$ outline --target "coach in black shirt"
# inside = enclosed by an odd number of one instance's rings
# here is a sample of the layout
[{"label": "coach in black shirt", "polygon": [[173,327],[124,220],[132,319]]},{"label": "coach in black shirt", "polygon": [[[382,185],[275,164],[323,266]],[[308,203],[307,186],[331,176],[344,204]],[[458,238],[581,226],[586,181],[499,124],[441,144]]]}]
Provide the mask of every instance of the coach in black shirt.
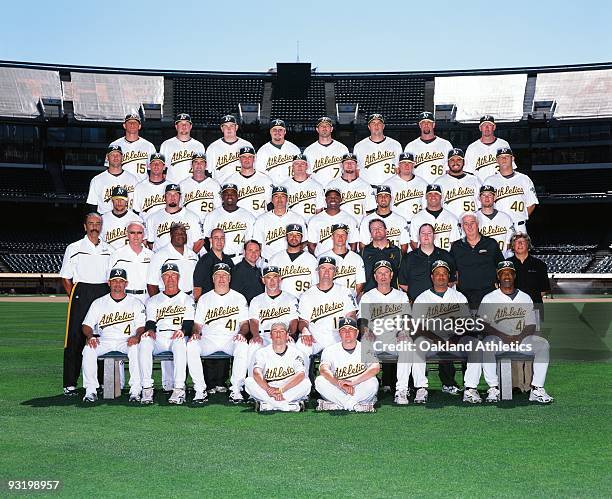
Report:
[{"label": "coach in black shirt", "polygon": [[398,279],[401,257],[401,249],[388,240],[386,232],[386,225],[383,220],[375,218],[369,222],[369,228],[371,236],[371,243],[364,247],[361,255],[364,262],[364,266],[366,281],[363,292],[376,288],[377,284],[373,276],[373,269],[376,262],[383,260],[390,262],[393,268],[393,275],[391,284],[393,288],[398,288]]},{"label": "coach in black shirt", "polygon": [[211,231],[210,242],[210,251],[201,257],[198,261],[194,270],[193,280],[194,290],[193,295],[195,300],[198,301],[201,295],[213,289],[212,276],[212,267],[218,263],[225,263],[233,268],[234,264],[231,258],[223,252],[225,244],[225,234],[222,229],[216,228]]},{"label": "coach in black shirt", "polygon": [[264,292],[265,290],[260,269],[255,265],[261,254],[261,246],[259,242],[255,240],[250,240],[245,243],[243,260],[238,263],[232,271],[232,276],[230,284],[231,289],[235,290],[243,295],[249,304],[254,297]]},{"label": "coach in black shirt", "polygon": [[543,295],[550,292],[550,285],[547,266],[545,262],[529,254],[531,247],[531,241],[529,236],[524,233],[515,233],[512,238],[510,244],[515,255],[508,260],[513,261],[516,272],[515,286],[530,296],[534,304],[543,304]]},{"label": "coach in black shirt", "polygon": [[465,236],[452,244],[450,253],[454,258],[457,270],[457,289],[466,296],[471,309],[477,309],[483,297],[495,289],[497,264],[505,259],[497,243],[494,239],[480,234],[478,230],[478,223],[476,215],[468,212],[462,215],[461,220],[463,231]]}]

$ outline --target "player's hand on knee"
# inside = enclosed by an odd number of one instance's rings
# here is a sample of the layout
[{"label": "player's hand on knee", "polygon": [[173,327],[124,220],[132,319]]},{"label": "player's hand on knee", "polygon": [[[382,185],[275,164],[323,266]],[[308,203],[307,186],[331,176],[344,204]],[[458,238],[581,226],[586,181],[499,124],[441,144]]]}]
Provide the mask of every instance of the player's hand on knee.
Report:
[{"label": "player's hand on knee", "polygon": [[300,337],[300,341],[307,347],[311,347],[313,343],[313,339],[312,335],[309,334],[307,335],[302,334]]},{"label": "player's hand on knee", "polygon": [[201,338],[201,334],[199,333],[192,333],[188,341],[190,342],[195,341],[199,341]]},{"label": "player's hand on knee", "polygon": [[244,336],[240,334],[236,334],[234,337],[234,341],[239,342],[245,342],[247,341],[245,337]]},{"label": "player's hand on knee", "polygon": [[183,331],[179,330],[175,330],[177,331],[174,331],[171,337],[172,340],[176,339],[180,339],[184,337],[184,335]]},{"label": "player's hand on knee", "polygon": [[92,337],[88,339],[87,343],[89,347],[96,349],[99,344],[99,340],[97,337],[93,337],[92,335]]},{"label": "player's hand on knee", "polygon": [[154,340],[156,339],[156,335],[155,331],[149,330],[150,331],[146,331],[142,336],[144,337],[148,337]]},{"label": "player's hand on knee", "polygon": [[138,344],[140,340],[138,336],[130,336],[127,341],[127,345],[129,346],[133,346]]},{"label": "player's hand on knee", "polygon": [[262,344],[263,346],[263,340],[259,334],[258,335],[254,335],[251,339],[251,343]]}]

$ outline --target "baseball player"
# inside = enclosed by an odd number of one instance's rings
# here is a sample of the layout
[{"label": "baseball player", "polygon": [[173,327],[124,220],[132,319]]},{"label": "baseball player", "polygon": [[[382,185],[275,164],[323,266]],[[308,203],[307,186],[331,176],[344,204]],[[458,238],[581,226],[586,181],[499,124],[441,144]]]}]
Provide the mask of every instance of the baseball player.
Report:
[{"label": "baseball player", "polygon": [[496,207],[510,216],[514,222],[515,228],[517,232],[527,232],[526,223],[539,203],[532,180],[526,175],[514,170],[513,169],[513,151],[509,148],[500,148],[497,152],[497,158],[499,169],[497,173],[487,178],[484,183],[493,186],[496,191]]},{"label": "baseball player", "polygon": [[509,215],[496,209],[495,206],[495,187],[488,185],[482,185],[479,191],[481,208],[477,213],[478,225],[483,236],[491,237],[497,241],[502,252],[505,258],[512,256],[512,250],[510,242],[515,231],[513,222]]},{"label": "baseball player", "polygon": [[145,317],[143,304],[135,298],[126,294],[127,274],[125,270],[120,268],[115,268],[110,272],[109,281],[110,293],[103,296],[93,301],[82,323],[82,331],[86,344],[83,350],[82,364],[83,368],[83,384],[86,392],[83,401],[92,403],[97,400],[98,377],[97,360],[99,356],[112,351],[119,351],[128,355],[130,376],[130,402],[140,402],[141,381],[138,352],[138,338],[144,326]]},{"label": "baseball player", "polygon": [[349,243],[354,251],[358,240],[357,220],[346,212],[340,209],[342,196],[341,192],[336,188],[327,188],[325,194],[326,208],[321,212],[311,218],[308,224],[308,235],[307,239],[310,252],[317,256],[330,250],[333,245],[331,238],[331,229],[334,224],[346,224],[349,228]]},{"label": "baseball player", "polygon": [[127,244],[127,225],[132,222],[142,222],[141,218],[131,210],[128,209],[128,193],[126,189],[120,186],[117,186],[112,189],[111,195],[111,199],[113,207],[112,210],[102,215],[103,227],[104,227],[102,237],[113,249],[117,249]]},{"label": "baseball player", "polygon": [[297,345],[298,349],[304,353],[305,364],[308,372],[310,356],[319,352],[327,346],[337,343],[340,339],[338,332],[340,318],[349,317],[356,319],[357,307],[355,300],[351,292],[343,286],[334,283],[333,279],[336,269],[336,260],[332,257],[320,257],[318,264],[318,284],[305,291],[300,297],[298,307],[300,321],[298,327],[301,332]]},{"label": "baseball player", "polygon": [[230,288],[230,269],[228,265],[223,263],[218,263],[213,268],[213,277],[214,289],[202,295],[198,301],[195,316],[195,327],[190,339],[187,344],[187,356],[189,372],[193,381],[196,394],[202,394],[206,388],[200,356],[210,354],[221,351],[233,356],[234,360],[230,379],[231,385],[229,400],[234,403],[239,403],[244,400],[241,392],[247,372],[248,360],[252,354],[254,343],[249,347],[245,336],[249,333],[248,312],[248,306],[244,297],[239,293]]},{"label": "baseball player", "polygon": [[435,237],[434,242],[435,246],[439,247],[448,251],[452,243],[461,237],[459,229],[459,220],[450,212],[442,207],[442,190],[439,185],[433,184],[426,187],[426,207],[413,217],[410,226],[411,244],[413,249],[416,249],[420,227],[424,223],[430,223],[434,228]]},{"label": "baseball player", "polygon": [[[490,176],[496,173],[498,169],[496,155],[497,149],[504,147],[510,147],[506,140],[496,137],[494,134],[496,128],[495,119],[492,115],[485,115],[480,118],[479,129],[481,133],[481,137],[477,140],[469,145],[465,154],[465,172],[474,174],[478,179],[482,183]],[[516,170],[516,164],[512,165]]]},{"label": "baseball player", "polygon": [[333,180],[326,186],[326,189],[335,189],[341,192],[342,198],[341,205],[341,209],[355,218],[359,223],[366,213],[375,209],[374,194],[374,190],[370,183],[359,177],[360,173],[357,161],[357,156],[351,153],[346,153],[342,158],[342,172],[341,177]]},{"label": "baseball player", "polygon": [[210,144],[206,152],[208,160],[207,164],[207,168],[212,177],[220,184],[226,183],[227,178],[231,175],[240,171],[239,150],[244,147],[253,147],[250,142],[237,136],[239,126],[236,119],[233,115],[224,115],[220,121],[220,128],[223,136]]},{"label": "baseball player", "polygon": [[[518,349],[520,345],[525,351],[534,353],[532,384],[529,401],[547,404],[554,400],[546,391],[544,387],[549,361],[549,344],[546,339],[536,334],[536,323],[533,302],[529,296],[515,287],[516,270],[512,261],[504,261],[499,263],[497,271],[499,287],[484,297],[477,314],[486,322],[484,343],[497,346],[497,351],[502,351],[503,345],[510,345]],[[498,380],[495,357],[495,349],[485,349],[483,363],[483,368],[485,379],[490,387],[488,393],[487,401],[494,402],[499,401]],[[479,377],[474,379],[471,385],[475,392]]]},{"label": "baseball player", "polygon": [[178,223],[182,224],[187,232],[187,244],[197,254],[203,246],[204,241],[198,217],[188,210],[184,209],[181,205],[181,190],[180,185],[173,183],[166,184],[164,197],[165,201],[165,207],[150,216],[147,221],[147,234],[146,239],[150,248],[156,251],[170,242],[170,230],[172,226]]},{"label": "baseball player", "polygon": [[331,118],[325,116],[318,119],[316,125],[316,129],[318,136],[318,140],[307,147],[304,151],[305,157],[309,158],[309,170],[316,181],[323,186],[326,185],[334,179],[339,177],[341,173],[341,159],[343,155],[349,152],[346,146],[332,138],[333,124]]},{"label": "baseball player", "polygon": [[254,149],[250,147],[241,148],[239,158],[241,166],[241,171],[228,177],[227,183],[236,185],[238,189],[238,206],[247,210],[255,217],[259,216],[267,210],[267,205],[271,197],[271,193],[273,182],[269,176],[261,172],[254,169],[255,153]]},{"label": "baseball player", "polygon": [[120,145],[109,146],[107,151],[106,158],[108,162],[108,169],[93,177],[90,182],[88,195],[86,202],[90,206],[91,210],[103,214],[112,209],[111,194],[113,188],[119,186],[125,188],[131,201],[135,186],[138,182],[137,178],[122,168],[122,151]]},{"label": "baseball player", "polygon": [[303,226],[296,224],[291,224],[286,227],[287,250],[274,254],[269,260],[268,265],[279,268],[282,280],[281,289],[290,293],[299,298],[301,294],[317,282],[316,277],[316,269],[318,265],[316,258],[309,252],[304,250],[303,235]]},{"label": "baseball player", "polygon": [[420,130],[420,136],[406,145],[404,152],[413,154],[415,161],[415,173],[425,180],[430,185],[434,180],[445,173],[446,160],[449,153],[453,148],[450,142],[435,135],[435,120],[432,112],[425,111],[420,113],[418,125]]},{"label": "baseball player", "polygon": [[166,179],[166,173],[165,160],[164,156],[158,153],[154,153],[149,157],[148,170],[148,178],[138,183],[134,189],[133,210],[146,222],[148,218],[151,214],[163,209],[165,205],[165,188],[169,183]]},{"label": "baseball player", "polygon": [[112,142],[109,146],[119,146],[123,152],[122,162],[122,166],[124,170],[130,173],[140,182],[147,178],[147,166],[150,155],[156,153],[156,149],[152,143],[139,136],[139,132],[141,129],[141,119],[139,114],[134,112],[126,115],[124,120],[123,127],[126,135]]},{"label": "baseball player", "polygon": [[409,244],[409,224],[407,220],[395,212],[391,210],[392,200],[392,192],[390,187],[385,185],[378,185],[376,188],[376,209],[371,213],[363,217],[360,226],[360,249],[371,242],[371,237],[369,223],[371,220],[378,219],[384,220],[386,227],[387,237],[396,246],[401,247],[403,254],[407,251]]},{"label": "baseball player", "polygon": [[426,204],[425,199],[425,192],[427,184],[424,180],[414,173],[414,155],[410,153],[403,153],[399,155],[398,171],[397,175],[392,177],[384,183],[391,188],[393,198],[392,201],[393,211],[404,218],[409,222],[422,208]]},{"label": "baseball player", "polygon": [[[179,289],[179,266],[172,262],[166,262],[161,266],[160,271],[164,290],[149,299],[146,304],[146,323],[140,339],[139,361],[142,372],[142,404],[152,404],[154,392],[152,375],[153,365],[153,355],[161,352],[172,351],[173,355],[173,391],[168,401],[171,404],[182,405],[185,401],[186,355],[187,351],[185,337],[189,337],[192,331],[195,305],[192,297]],[[201,395],[197,393],[194,402],[203,402]]]},{"label": "baseball player", "polygon": [[323,257],[332,257],[336,262],[336,269],[334,277],[334,282],[343,286],[350,290],[354,295],[356,299],[361,296],[364,286],[366,280],[363,260],[359,254],[349,249],[347,243],[350,228],[345,224],[334,224],[331,229],[332,233],[331,237],[333,245],[331,250],[321,255]]},{"label": "baseball player", "polygon": [[294,156],[301,152],[297,146],[289,141],[285,140],[286,130],[285,122],[280,119],[275,119],[270,121],[270,131],[271,141],[263,145],[257,152],[257,160],[255,166],[256,170],[268,176],[274,185],[281,185],[284,181],[292,176],[291,167]]},{"label": "baseball player", "polygon": [[356,144],[353,151],[357,158],[362,179],[374,186],[383,184],[396,173],[399,156],[402,151],[401,145],[397,140],[384,136],[384,131],[385,125],[383,115],[376,113],[368,116],[368,128],[370,131],[370,136],[365,138]]},{"label": "baseball player", "polygon": [[297,412],[305,410],[304,400],[308,397],[311,389],[311,383],[304,371],[304,363],[302,355],[293,344],[288,343],[289,336],[286,324],[282,322],[274,322],[270,328],[271,344],[257,351],[254,363],[252,376],[247,377],[245,381],[245,388],[247,392],[256,401],[255,410],[259,412],[278,410],[284,412]]},{"label": "baseball player", "polygon": [[194,153],[198,152],[204,154],[206,149],[202,143],[191,137],[192,123],[190,115],[186,113],[179,113],[176,117],[175,122],[176,136],[163,142],[159,151],[166,159],[168,168],[167,177],[168,181],[174,183],[178,184],[183,180],[191,176],[191,162]]},{"label": "baseball player", "polygon": [[293,176],[287,179],[282,185],[287,189],[288,195],[288,208],[292,211],[304,217],[306,223],[314,215],[320,212],[325,207],[324,198],[324,191],[322,185],[311,175],[307,174],[308,164],[307,158],[305,154],[298,154],[294,156],[292,166]]},{"label": "baseball player", "polygon": [[381,369],[377,362],[365,363],[362,354],[362,345],[357,339],[358,334],[357,321],[351,317],[342,317],[339,322],[339,333],[341,341],[326,347],[321,355],[320,368],[320,373],[315,380],[315,387],[323,398],[318,400],[317,411],[336,410],[343,410],[359,412],[376,412],[374,406],[379,385],[376,376]]},{"label": "baseball player", "polygon": [[480,206],[479,197],[480,182],[473,174],[465,172],[463,168],[464,164],[464,154],[462,150],[458,148],[454,148],[449,152],[448,163],[448,171],[433,182],[442,188],[442,200],[444,208],[451,212],[458,218],[465,212],[476,212]]},{"label": "baseball player", "polygon": [[184,180],[179,184],[183,198],[183,206],[188,210],[194,213],[202,224],[206,215],[221,205],[220,192],[221,188],[217,181],[212,178],[206,176],[206,155],[201,153],[194,153],[192,160],[192,176]]},{"label": "baseball player", "polygon": [[237,205],[238,197],[238,187],[234,184],[223,184],[221,192],[222,206],[214,210],[206,216],[203,226],[203,233],[206,238],[210,238],[212,230],[216,228],[222,229],[225,235],[225,254],[232,258],[243,254],[245,242],[252,238],[253,226],[255,222],[254,216],[247,210]]}]

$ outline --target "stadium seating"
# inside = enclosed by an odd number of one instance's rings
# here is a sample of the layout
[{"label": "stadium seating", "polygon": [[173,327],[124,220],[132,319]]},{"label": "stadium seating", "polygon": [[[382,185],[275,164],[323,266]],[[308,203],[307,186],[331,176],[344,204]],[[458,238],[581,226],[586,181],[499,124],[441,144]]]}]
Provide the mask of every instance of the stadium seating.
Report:
[{"label": "stadium seating", "polygon": [[95,171],[82,170],[65,170],[63,175],[66,192],[74,194],[87,194],[89,190],[89,185],[92,178],[100,172]]},{"label": "stadium seating", "polygon": [[42,169],[22,168],[2,168],[0,171],[0,196],[6,196],[19,197],[29,195],[38,195],[55,191],[52,180],[47,170]]},{"label": "stadium seating", "polygon": [[549,273],[583,273],[593,260],[593,255],[582,255],[560,254],[543,254],[537,256],[547,264]]},{"label": "stadium seating", "polygon": [[307,93],[306,99],[286,99],[278,98],[272,100],[272,105],[271,118],[279,118],[285,120],[288,124],[301,123],[314,125],[314,121],[313,117],[318,117],[326,114],[325,101],[325,94],[324,81],[313,79]]},{"label": "stadium seating", "polygon": [[591,270],[592,273],[612,273],[612,255],[607,255],[599,261],[596,264]]},{"label": "stadium seating", "polygon": [[0,257],[12,272],[25,273],[58,273],[61,267],[63,255],[53,253],[49,254],[45,253],[16,253],[10,254],[0,255]]},{"label": "stadium seating", "polygon": [[530,176],[536,187],[540,186],[544,186],[544,192],[549,194],[582,193],[604,193],[612,190],[612,170],[597,170],[596,175],[594,171],[578,170],[565,170],[561,171],[531,171]]}]

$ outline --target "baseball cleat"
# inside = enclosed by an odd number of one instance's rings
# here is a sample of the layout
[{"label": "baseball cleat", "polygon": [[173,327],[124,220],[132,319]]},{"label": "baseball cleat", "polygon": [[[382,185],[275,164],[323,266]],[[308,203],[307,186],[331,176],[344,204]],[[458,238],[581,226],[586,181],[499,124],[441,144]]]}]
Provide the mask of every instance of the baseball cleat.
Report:
[{"label": "baseball cleat", "polygon": [[546,404],[553,402],[554,398],[547,393],[543,387],[532,387],[530,394],[529,401],[532,402],[536,402]]},{"label": "baseball cleat", "polygon": [[316,411],[320,412],[323,411],[327,411],[342,410],[342,407],[335,403],[322,399],[318,399],[317,408],[316,406]]},{"label": "baseball cleat", "polygon": [[148,405],[153,404],[153,399],[154,391],[153,387],[149,387],[151,388],[143,388],[140,402],[144,405]]},{"label": "baseball cleat", "polygon": [[443,385],[442,390],[443,393],[446,393],[452,395],[459,395],[460,391],[461,391],[457,386],[451,385]]},{"label": "baseball cleat", "polygon": [[382,392],[385,393],[390,393],[391,391],[391,386],[387,385],[383,385],[385,386],[382,386]]},{"label": "baseball cleat", "polygon": [[182,405],[185,401],[185,389],[183,388],[174,388],[172,394],[168,400],[169,404]]},{"label": "baseball cleat", "polygon": [[398,405],[408,405],[409,403],[408,395],[407,391],[401,390],[399,390],[395,392],[394,403]]},{"label": "baseball cleat", "polygon": [[289,403],[285,412],[301,412],[301,408],[299,403]]},{"label": "baseball cleat", "polygon": [[217,393],[227,393],[228,391],[227,387],[225,386],[216,386],[215,389]]},{"label": "baseball cleat", "polygon": [[299,412],[305,412],[306,410],[306,402],[303,400],[302,400],[298,402],[299,408]]},{"label": "baseball cleat", "polygon": [[420,404],[424,404],[427,402],[428,396],[428,390],[425,388],[419,388],[416,392],[416,394],[414,399],[414,403]]},{"label": "baseball cleat", "polygon": [[209,395],[213,395],[217,393],[217,391],[215,387],[212,388],[207,391]]},{"label": "baseball cleat", "polygon": [[353,409],[356,412],[364,412],[375,413],[376,411],[374,404],[370,403],[359,403],[355,405]]},{"label": "baseball cleat", "polygon": [[91,393],[86,393],[83,399],[83,402],[90,403],[95,403],[97,400],[97,394],[94,392],[89,392]]},{"label": "baseball cleat", "polygon": [[141,397],[140,393],[130,393],[128,402],[129,401],[131,403],[138,403],[141,401]]},{"label": "baseball cleat", "polygon": [[265,402],[261,402],[259,403],[258,412],[267,412],[272,411],[274,410],[271,404]]},{"label": "baseball cleat", "polygon": [[244,398],[240,392],[232,392],[229,397],[229,401],[235,404],[239,404],[244,402]]},{"label": "baseball cleat", "polygon": [[491,403],[495,403],[500,401],[500,390],[496,387],[490,387],[487,393],[486,402]]},{"label": "baseball cleat", "polygon": [[480,395],[476,389],[470,388],[466,388],[464,392],[463,402],[469,402],[467,403],[477,404],[482,402],[481,396]]},{"label": "baseball cleat", "polygon": [[196,391],[195,394],[194,398],[192,400],[192,404],[197,405],[203,405],[206,401],[207,403],[208,399],[207,392],[204,390],[200,392]]},{"label": "baseball cleat", "polygon": [[76,388],[72,386],[68,387],[64,387],[63,390],[63,395],[67,397],[72,397],[77,395],[78,393]]}]

